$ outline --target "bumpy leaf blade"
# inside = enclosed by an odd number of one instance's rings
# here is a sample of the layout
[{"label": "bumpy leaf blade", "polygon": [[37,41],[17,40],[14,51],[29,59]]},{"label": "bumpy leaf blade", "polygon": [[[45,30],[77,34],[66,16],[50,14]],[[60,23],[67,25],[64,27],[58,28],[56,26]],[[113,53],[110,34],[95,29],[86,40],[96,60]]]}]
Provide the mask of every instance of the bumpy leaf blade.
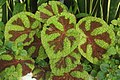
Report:
[{"label": "bumpy leaf blade", "polygon": [[113,45],[115,38],[114,32],[113,32],[112,28],[107,25],[104,21],[98,18],[92,17],[87,17],[82,19],[81,19],[76,26],[77,29],[80,34],[81,37],[80,40],[78,47],[79,50],[82,55],[91,62],[93,63],[97,63],[97,61],[103,58],[107,57],[107,54],[105,54],[108,48],[112,45]]},{"label": "bumpy leaf blade", "polygon": [[[81,66],[80,64],[78,65],[73,69],[69,72],[64,74],[63,76],[58,76],[52,75],[50,79],[48,80],[89,80],[89,76],[87,72],[83,70],[82,64]],[[77,72],[79,74],[74,74]]]},{"label": "bumpy leaf blade", "polygon": [[66,12],[67,11],[67,7],[63,4],[61,2],[55,1],[49,1],[49,3],[44,3],[40,6],[38,7],[38,11],[36,12],[36,16],[38,16],[41,22],[44,22],[42,23],[46,22],[47,19],[55,15],[57,15],[63,12]]},{"label": "bumpy leaf blade", "polygon": [[73,15],[69,13],[63,12],[65,13],[60,13],[62,14],[58,16],[54,16],[47,20],[46,24],[45,24],[41,33],[41,37],[43,46],[44,47],[49,58],[61,58],[63,55],[63,57],[69,54],[70,53],[77,47],[79,36],[78,32],[75,29],[76,20],[74,16],[75,15]]},{"label": "bumpy leaf blade", "polygon": [[30,65],[33,65],[33,61],[30,59],[26,59],[28,60],[24,59],[24,60],[20,59],[16,59],[14,55],[10,54],[6,54],[12,57],[12,59],[10,60],[6,60],[6,58],[4,58],[0,59],[0,65],[3,65],[1,66],[0,67],[0,72],[5,70],[7,68],[11,66],[15,66],[16,67],[19,63],[22,67],[22,75],[26,75],[26,74],[31,72],[32,71],[32,67],[31,69]]},{"label": "bumpy leaf blade", "polygon": [[17,14],[10,19],[7,23],[5,29],[5,41],[10,41],[18,43],[19,42],[23,42],[25,46],[26,45],[28,45],[33,41],[33,37],[35,34],[37,30],[38,32],[39,26],[39,21],[37,21],[35,16],[34,15],[34,14],[27,12],[22,12],[18,14]]},{"label": "bumpy leaf blade", "polygon": [[64,57],[53,59],[50,60],[50,65],[52,70],[52,74],[53,72],[54,74],[59,76],[60,75],[64,75],[64,73],[68,73],[69,72],[77,66],[77,64],[81,63],[80,62],[80,59],[81,57],[79,52],[77,48],[73,51],[73,52],[68,55]]}]

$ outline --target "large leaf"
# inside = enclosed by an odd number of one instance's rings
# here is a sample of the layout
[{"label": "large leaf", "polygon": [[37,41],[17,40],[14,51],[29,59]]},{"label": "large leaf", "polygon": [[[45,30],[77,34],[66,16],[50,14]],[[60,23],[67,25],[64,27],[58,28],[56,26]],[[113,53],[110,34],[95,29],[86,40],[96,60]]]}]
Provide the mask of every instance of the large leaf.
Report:
[{"label": "large leaf", "polygon": [[44,47],[49,58],[59,58],[64,57],[70,53],[77,47],[79,36],[78,32],[75,30],[75,26],[76,22],[75,16],[69,13],[63,12],[65,13],[61,13],[61,15],[52,17],[51,18],[47,20],[46,24],[45,24],[41,33],[41,37],[43,46]]},{"label": "large leaf", "polygon": [[64,74],[63,76],[59,76],[51,75],[51,78],[48,80],[89,80],[89,76],[87,72],[83,70],[83,67],[79,64],[80,65],[76,65],[78,66],[76,67],[69,72]]},{"label": "large leaf", "polygon": [[38,11],[36,12],[36,16],[38,16],[39,20],[44,23],[45,21],[46,23],[46,20],[52,16],[57,15],[63,12],[66,12],[67,11],[67,7],[65,5],[58,1],[49,1],[49,3],[44,3],[40,6],[38,7]]},{"label": "large leaf", "polygon": [[25,59],[19,58],[19,59],[14,56],[15,55],[9,54],[5,54],[7,55],[4,54],[0,55],[0,57],[3,57],[1,58],[0,59],[0,65],[3,65],[1,66],[0,67],[0,72],[6,70],[4,69],[8,68],[12,66],[15,66],[16,67],[19,63],[22,67],[22,75],[26,75],[28,73],[32,71],[33,67],[32,68],[33,64],[33,60],[29,58],[23,58]]},{"label": "large leaf", "polygon": [[33,38],[34,40],[33,36],[35,35],[36,31],[40,30],[39,29],[39,21],[37,21],[35,16],[34,15],[34,14],[27,12],[22,12],[18,14],[17,14],[10,19],[7,23],[5,29],[5,42],[10,41],[18,43],[19,42],[23,42],[24,44],[25,45],[29,45],[32,41],[33,43]]},{"label": "large leaf", "polygon": [[77,48],[73,51],[73,52],[68,55],[64,57],[53,59],[50,60],[50,64],[52,72],[53,73],[58,76],[64,75],[64,73],[68,73],[69,72],[77,66],[77,64],[81,63],[80,62],[80,59],[81,57],[79,52]]},{"label": "large leaf", "polygon": [[80,38],[81,36],[80,41],[78,47],[79,50],[82,55],[91,62],[93,63],[97,63],[96,62],[104,57],[107,57],[107,55],[105,54],[107,50],[105,49],[107,49],[112,45],[113,45],[115,39],[115,35],[111,27],[110,27],[101,19],[93,17],[88,17],[81,19],[78,23],[76,27],[80,34]]}]

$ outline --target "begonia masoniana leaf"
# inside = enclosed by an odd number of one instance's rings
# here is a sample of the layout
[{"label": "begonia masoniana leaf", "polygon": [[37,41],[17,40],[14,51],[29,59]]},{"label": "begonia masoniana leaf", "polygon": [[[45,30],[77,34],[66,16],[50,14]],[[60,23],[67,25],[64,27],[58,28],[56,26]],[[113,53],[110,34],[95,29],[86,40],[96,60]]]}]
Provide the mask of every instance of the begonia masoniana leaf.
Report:
[{"label": "begonia masoniana leaf", "polygon": [[40,66],[35,68],[33,71],[33,77],[37,79],[38,80],[48,80],[50,76],[51,73],[50,66],[48,65],[44,67],[40,67]]},{"label": "begonia masoniana leaf", "polygon": [[48,19],[46,23],[46,25],[45,23],[43,29],[41,33],[41,38],[43,46],[44,47],[49,58],[59,58],[64,57],[70,53],[77,47],[78,43],[79,35],[77,31],[75,29],[76,20],[75,16],[70,13],[68,13],[64,12],[64,13],[59,14],[61,15],[54,16]]},{"label": "begonia masoniana leaf", "polygon": [[7,23],[5,29],[5,42],[10,41],[18,43],[19,42],[23,42],[25,47],[27,45],[28,45],[32,42],[33,42],[34,37],[33,39],[33,37],[35,34],[39,29],[39,24],[40,24],[38,20],[36,20],[36,16],[34,14],[27,12],[22,12],[20,13],[19,13],[12,17]]},{"label": "begonia masoniana leaf", "polygon": [[82,19],[77,23],[76,27],[78,31],[80,34],[80,39],[78,47],[79,50],[82,55],[91,62],[93,63],[97,63],[98,61],[99,60],[106,57],[107,56],[109,55],[105,54],[108,48],[112,45],[113,45],[115,38],[114,32],[113,31],[111,27],[107,25],[108,24],[104,22],[106,21],[101,20],[103,19],[92,17],[87,17]]},{"label": "begonia masoniana leaf", "polygon": [[[63,76],[57,76],[54,74],[51,76],[49,80],[89,80],[89,76],[87,72],[83,70],[82,64],[81,66],[80,64],[78,65],[73,69],[69,72],[64,74]],[[74,74],[77,72],[79,74]]]},{"label": "begonia masoniana leaf", "polygon": [[69,72],[77,66],[78,63],[79,65],[81,56],[77,48],[73,51],[73,52],[68,55],[64,57],[54,59],[50,59],[50,65],[52,72],[53,74],[54,72],[54,74],[59,76],[60,75],[64,75],[64,73],[68,73]]},{"label": "begonia masoniana leaf", "polygon": [[0,72],[11,66],[17,66],[19,63],[22,67],[22,75],[26,75],[26,74],[31,72],[32,71],[32,67],[30,67],[30,65],[34,65],[34,63],[32,59],[23,59],[25,60],[20,59],[16,59],[14,55],[10,54],[5,54],[12,57],[12,60],[7,60],[3,58],[4,59],[0,59],[0,65],[3,65],[1,66],[0,67]]},{"label": "begonia masoniana leaf", "polygon": [[39,5],[38,10],[35,15],[38,16],[40,21],[44,23],[45,21],[46,23],[46,20],[55,15],[57,15],[63,12],[67,12],[67,7],[62,3],[58,1],[49,1],[49,3],[43,3],[40,7]]}]

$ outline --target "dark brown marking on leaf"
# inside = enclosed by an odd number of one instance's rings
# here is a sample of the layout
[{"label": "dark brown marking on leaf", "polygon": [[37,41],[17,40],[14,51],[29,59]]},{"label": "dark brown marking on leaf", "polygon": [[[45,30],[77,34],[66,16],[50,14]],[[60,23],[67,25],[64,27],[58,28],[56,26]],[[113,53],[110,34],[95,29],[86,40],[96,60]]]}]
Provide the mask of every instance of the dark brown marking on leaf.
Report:
[{"label": "dark brown marking on leaf", "polygon": [[79,64],[80,65],[77,65],[74,69],[70,71],[70,73],[74,71],[78,71],[83,72],[83,66]]},{"label": "dark brown marking on leaf", "polygon": [[95,39],[103,40],[104,41],[109,44],[111,43],[111,40],[108,33],[106,32],[103,33],[98,35],[94,36],[91,35],[91,32],[95,29],[102,26],[102,24],[97,22],[91,22],[91,29],[88,31],[86,31],[85,26],[85,22],[81,23],[82,24],[78,27],[81,28],[83,30],[87,37],[87,41],[83,44],[80,46],[86,54],[87,45],[90,44],[91,44],[93,52],[92,56],[94,57],[98,57],[96,58],[101,59],[102,57],[102,53],[103,55],[106,51],[106,50],[96,44]]},{"label": "dark brown marking on leaf", "polygon": [[49,34],[58,33],[63,33],[58,29],[56,28],[54,24],[50,24],[50,27],[46,30],[46,34],[51,35]]},{"label": "dark brown marking on leaf", "polygon": [[101,59],[102,57],[102,55],[106,53],[106,50],[102,48],[96,44],[95,43],[92,47],[93,52],[92,56],[94,57],[98,57],[96,58]]},{"label": "dark brown marking on leaf", "polygon": [[53,75],[52,80],[85,80],[81,78],[72,77],[74,76],[70,75],[70,73],[74,71],[78,71],[82,72],[83,71],[83,67],[81,65],[77,65],[77,67],[76,67],[68,73],[66,73],[62,76],[54,76]]},{"label": "dark brown marking on leaf", "polygon": [[27,16],[29,20],[30,24],[31,27],[34,21],[35,23],[35,19],[30,16]]},{"label": "dark brown marking on leaf", "polygon": [[70,55],[66,56],[71,59],[71,60],[74,65],[74,61],[76,61],[76,57],[75,59],[74,57]]},{"label": "dark brown marking on leaf", "polygon": [[40,18],[45,19],[47,19],[51,17],[51,16],[48,15],[42,12],[40,12]]},{"label": "dark brown marking on leaf", "polygon": [[49,46],[54,46],[53,50],[54,48],[56,54],[57,51],[62,51],[63,49],[63,43],[65,36],[65,34],[61,35],[60,37],[58,37],[52,41],[47,42],[51,45]]},{"label": "dark brown marking on leaf", "polygon": [[40,72],[34,75],[33,74],[33,78],[36,78],[37,80],[41,79],[46,80],[46,76],[47,72],[50,72],[51,71],[49,66],[45,66],[47,67],[37,67],[35,68],[40,69]]},{"label": "dark brown marking on leaf", "polygon": [[[61,16],[58,21],[59,22],[63,25],[64,31],[62,31],[56,28],[55,25],[51,24],[49,28],[46,30],[46,34],[51,35],[49,34],[58,33],[61,35],[52,41],[47,42],[51,45],[49,46],[54,46],[55,53],[58,51],[62,51],[63,49],[63,44],[65,37],[67,37],[66,33],[67,31],[68,30],[75,27],[74,26],[71,22],[71,24],[69,24],[69,19],[65,19],[65,17],[63,16]],[[75,38],[71,37],[69,37],[69,39],[71,42],[72,43],[74,42],[71,40],[75,40]]]},{"label": "dark brown marking on leaf", "polygon": [[23,72],[22,70],[23,76],[27,74],[27,73],[32,71],[31,70],[26,64],[27,63],[33,64],[33,62],[29,60],[9,60],[11,61],[0,60],[0,65],[3,65],[1,66],[0,67],[0,72],[4,70],[4,69],[13,65],[16,66],[19,64],[21,64],[23,68]]},{"label": "dark brown marking on leaf", "polygon": [[79,52],[78,48],[77,48],[73,51],[77,54],[79,53]]},{"label": "dark brown marking on leaf", "polygon": [[23,31],[15,31],[13,30],[9,31],[9,34],[12,34],[12,37],[10,39],[11,41],[15,41],[17,38],[23,34],[27,34],[27,35],[31,32],[31,28],[25,28],[25,30]]},{"label": "dark brown marking on leaf", "polygon": [[97,39],[99,39],[104,41],[109,44],[111,43],[111,39],[108,37],[110,36],[106,31],[105,33],[97,35],[97,36],[94,37]]},{"label": "dark brown marking on leaf", "polygon": [[[76,60],[76,58],[72,56],[70,54],[65,57],[63,57],[56,63],[56,67],[59,68],[63,68],[67,67],[66,60],[68,58],[70,58],[71,61],[74,65],[74,63]],[[78,53],[73,53],[76,54]]]},{"label": "dark brown marking on leaf", "polygon": [[52,9],[51,5],[48,4],[45,8],[48,10],[54,15],[53,9]]},{"label": "dark brown marking on leaf", "polygon": [[85,32],[86,31],[85,27],[85,23],[87,22],[82,22],[79,27],[81,29]]},{"label": "dark brown marking on leaf", "polygon": [[65,73],[64,76],[54,76],[53,75],[52,80],[84,80],[81,78],[77,78],[72,76],[68,73]]},{"label": "dark brown marking on leaf", "polygon": [[58,9],[58,13],[62,13],[63,12],[63,8],[59,5],[57,5]]},{"label": "dark brown marking on leaf", "polygon": [[91,22],[90,32],[91,32],[95,29],[101,27],[103,25],[99,22]]},{"label": "dark brown marking on leaf", "polygon": [[69,19],[65,19],[65,16],[61,16],[58,21],[59,22],[63,25],[64,29],[65,32],[70,29],[73,28],[74,28],[74,24],[73,23],[69,24],[70,20],[69,22]]},{"label": "dark brown marking on leaf", "polygon": [[60,68],[64,68],[67,67],[66,63],[65,58],[62,57],[56,64],[56,67],[60,69]]},{"label": "dark brown marking on leaf", "polygon": [[70,40],[71,44],[72,47],[74,41],[76,40],[74,36],[69,36],[68,39]]},{"label": "dark brown marking on leaf", "polygon": [[16,19],[16,20],[11,23],[14,25],[24,26],[24,25],[21,19],[19,18]]},{"label": "dark brown marking on leaf", "polygon": [[27,37],[23,42],[23,43],[30,42],[32,38],[28,38],[30,37],[28,35]]},{"label": "dark brown marking on leaf", "polygon": [[42,46],[41,41],[35,34],[34,39],[34,40],[29,46],[25,46],[24,49],[28,50],[30,47],[35,46],[36,49],[35,50],[33,54],[32,53],[32,58],[34,58],[34,59],[38,57],[39,51],[40,46]]}]

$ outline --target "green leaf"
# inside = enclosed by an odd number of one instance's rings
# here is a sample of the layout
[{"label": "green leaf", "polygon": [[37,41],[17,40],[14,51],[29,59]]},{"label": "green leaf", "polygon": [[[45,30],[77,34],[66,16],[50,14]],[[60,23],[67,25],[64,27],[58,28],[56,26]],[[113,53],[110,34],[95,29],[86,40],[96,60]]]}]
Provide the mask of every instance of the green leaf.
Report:
[{"label": "green leaf", "polygon": [[84,13],[80,13],[75,16],[78,18],[80,18],[90,16],[90,14]]},{"label": "green leaf", "polygon": [[107,8],[110,8],[109,18],[109,22],[110,21],[116,18],[116,16],[118,12],[118,10],[120,6],[120,0],[110,0],[110,7]]},{"label": "green leaf", "polygon": [[83,69],[88,72],[92,70],[92,69],[91,65],[89,65],[83,64]]},{"label": "green leaf", "polygon": [[103,80],[105,77],[105,73],[101,71],[99,71],[97,75],[98,80]]},{"label": "green leaf", "polygon": [[90,74],[92,75],[90,76],[96,77],[97,73],[97,71],[96,70],[92,70]]},{"label": "green leaf", "polygon": [[80,12],[83,13],[85,12],[85,0],[77,0],[79,9]]},{"label": "green leaf", "polygon": [[118,21],[117,20],[113,20],[110,22],[114,25],[117,25]]},{"label": "green leaf", "polygon": [[0,0],[0,6],[4,5],[6,1],[7,0]]},{"label": "green leaf", "polygon": [[108,54],[111,55],[115,55],[117,51],[116,51],[115,47],[110,47],[107,51]]},{"label": "green leaf", "polygon": [[4,55],[0,55],[0,59],[3,60],[8,60],[8,61],[13,59],[13,57],[9,55],[3,54]]},{"label": "green leaf", "polygon": [[23,56],[27,56],[27,51],[25,50],[20,50],[20,55]]},{"label": "green leaf", "polygon": [[4,31],[4,27],[5,27],[4,23],[0,21],[0,31]]},{"label": "green leaf", "polygon": [[104,63],[100,65],[100,67],[101,71],[106,72],[107,72],[109,68],[109,64]]},{"label": "green leaf", "polygon": [[12,14],[14,15],[23,11],[25,11],[25,9],[26,5],[22,3],[17,3],[14,7],[13,13]]}]

